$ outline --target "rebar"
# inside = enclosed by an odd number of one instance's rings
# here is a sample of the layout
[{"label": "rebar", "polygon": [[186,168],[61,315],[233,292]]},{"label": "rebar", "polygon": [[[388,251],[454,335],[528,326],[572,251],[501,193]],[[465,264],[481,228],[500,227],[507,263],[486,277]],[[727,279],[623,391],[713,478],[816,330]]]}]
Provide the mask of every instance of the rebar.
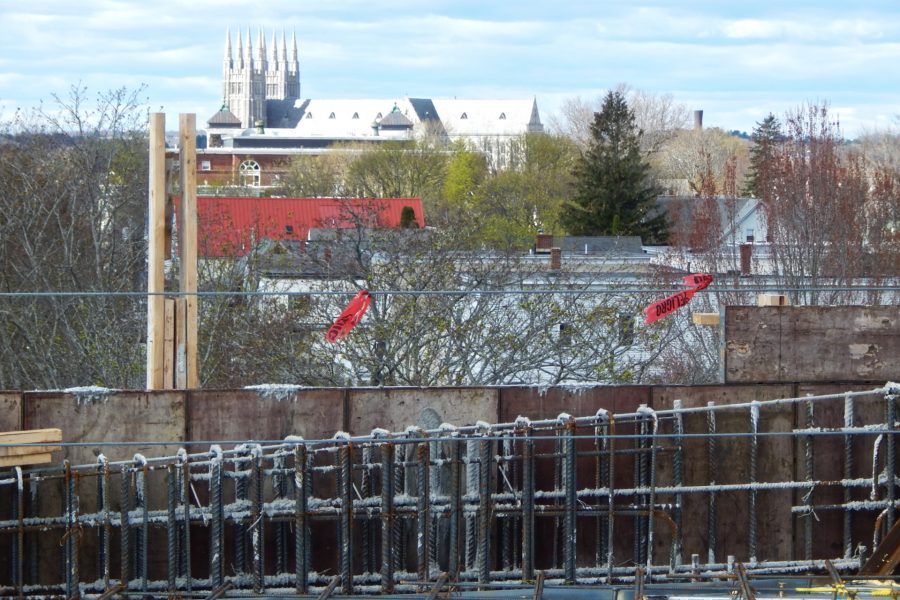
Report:
[{"label": "rebar", "polygon": [[427,582],[430,578],[430,513],[429,508],[431,504],[429,492],[430,484],[429,466],[430,458],[430,450],[428,442],[421,442],[416,445],[417,461],[417,571],[419,582]]},{"label": "rebar", "polygon": [[896,466],[896,452],[895,448],[896,444],[896,439],[893,430],[896,430],[896,406],[897,396],[893,394],[887,394],[885,397],[886,411],[886,422],[887,428],[892,431],[886,437],[886,457],[885,461],[886,479],[886,496],[888,505],[887,509],[886,528],[889,532],[894,525],[895,515],[896,481],[897,477]]},{"label": "rebar", "polygon": [[[852,522],[853,520],[851,511],[844,511],[843,516],[843,536],[844,558],[851,558],[853,551],[853,531]],[[853,435],[846,435],[844,438],[844,468],[843,475],[845,480],[851,479],[853,474],[853,462],[854,458],[853,449]],[[844,428],[850,428],[854,427],[855,416],[854,413],[854,398],[847,396],[844,402]],[[849,504],[852,499],[852,489],[846,486],[843,491],[843,498],[844,504]]]},{"label": "rebar", "polygon": [[[896,503],[895,444],[895,394],[829,396],[833,408],[811,411],[821,398],[803,401],[799,427],[790,432],[799,477],[781,475],[759,460],[759,441],[765,433],[760,408],[779,405],[777,401],[703,406],[704,415],[675,401],[672,409],[655,411],[647,405],[634,412],[534,420],[519,418],[515,423],[386,432],[321,441],[292,437],[271,445],[242,445],[226,452],[214,445],[207,451],[111,462],[101,455],[94,464],[17,470],[0,476],[0,503],[10,508],[0,515],[0,545],[9,555],[8,581],[0,573],[0,596],[91,596],[118,594],[191,597],[222,593],[229,585],[241,593],[320,593],[335,574],[342,594],[434,592],[434,579],[445,571],[450,590],[532,584],[543,565],[549,585],[580,585],[586,582],[633,583],[637,575],[649,585],[664,576],[671,581],[729,577],[742,558],[717,562],[717,529],[747,541],[747,574],[812,574],[824,572],[824,562],[806,558],[840,548],[831,561],[843,574],[859,566],[852,551],[853,533],[885,526]],[[770,541],[759,535],[759,494],[772,489],[796,493],[797,502],[771,505],[765,519],[805,519],[794,540],[801,556],[785,561],[764,560]],[[707,560],[681,564],[682,537],[685,501],[707,506]],[[812,442],[819,431],[814,426],[824,425],[844,442],[840,480],[815,479]],[[716,416],[726,414],[746,421],[749,411],[749,431],[728,444],[745,444],[739,452],[722,457]],[[616,523],[635,519],[639,564],[616,564],[616,547],[630,551],[632,537],[616,540]],[[225,559],[225,543],[243,534],[251,553],[246,570]],[[51,574],[40,572],[35,548],[53,539],[63,547]],[[748,515],[717,512],[717,496],[722,493],[746,503]],[[875,439],[874,469],[855,467],[853,451]],[[706,420],[704,444],[685,444],[685,415],[693,415],[700,430]],[[838,514],[845,526],[832,532],[816,526],[815,512]],[[707,479],[695,468],[685,486],[686,466],[707,459]],[[334,541],[337,532],[337,553],[317,552],[315,572],[310,552]],[[637,433],[634,442],[617,443],[616,430]],[[148,568],[156,555],[167,563],[165,573]],[[164,476],[165,494],[151,494],[159,473]],[[112,560],[110,549],[118,527],[119,560]],[[166,544],[149,545],[154,530],[165,534]],[[597,540],[589,547],[579,534],[586,531]],[[551,535],[558,540],[558,557],[553,557]],[[717,481],[723,469],[729,469],[727,484]],[[810,522],[818,545],[810,550]],[[862,490],[876,491],[869,499],[859,499]],[[401,558],[404,545],[411,549],[407,563]],[[203,565],[192,573],[191,555]],[[540,486],[539,473],[555,480]],[[39,511],[38,494],[49,495]],[[81,564],[79,552],[92,556]],[[97,508],[84,514],[78,506]]]},{"label": "rebar", "polygon": [[[758,454],[759,448],[757,435],[759,427],[760,410],[758,404],[753,404],[750,409],[750,430],[753,435],[750,439],[749,450],[749,483],[756,484],[758,476]],[[748,532],[747,537],[749,561],[751,564],[756,562],[757,548],[757,491],[755,488],[748,491]]]},{"label": "rebar", "polygon": [[[477,540],[478,544],[477,559],[478,580],[480,584],[488,584],[490,580],[491,550],[491,487],[493,455],[492,448],[493,442],[489,439],[485,439],[480,442],[479,463],[479,491],[478,525]],[[485,431],[485,436],[490,432]]]},{"label": "rebar", "polygon": [[209,489],[211,518],[210,523],[210,575],[212,588],[220,588],[223,584],[223,543],[224,539],[223,524],[224,519],[223,508],[222,473],[222,449],[215,445],[210,451],[209,470]]},{"label": "rebar", "polygon": [[394,470],[395,464],[394,451],[395,447],[392,443],[386,442],[381,445],[381,503],[380,510],[382,539],[381,584],[381,591],[386,594],[392,593],[394,589],[394,570],[396,566],[396,547],[394,502],[395,492],[394,487],[395,481]]},{"label": "rebar", "polygon": [[[675,399],[672,406],[676,411],[673,427],[675,432],[673,460],[673,487],[680,488],[683,484],[684,475],[683,462],[684,451],[683,442],[684,426],[683,415],[678,410],[682,408],[682,403],[681,399]],[[675,533],[670,564],[673,570],[682,564],[683,534],[683,512],[684,494],[679,491],[674,494],[673,520],[675,525]]]},{"label": "rebar", "polygon": [[[307,594],[309,590],[309,551],[308,499],[310,495],[311,483],[309,476],[307,449],[305,445],[298,443],[293,446],[294,466],[294,497],[295,559],[295,587],[297,594]],[[303,441],[299,438],[294,438],[295,441]]]},{"label": "rebar", "polygon": [[[707,423],[707,430],[710,435],[708,439],[707,467],[708,481],[711,485],[715,485],[717,481],[718,452],[717,448],[716,423],[715,402],[708,402]],[[712,488],[708,494],[707,530],[708,563],[716,563],[717,505],[716,491]]]},{"label": "rebar", "polygon": [[340,554],[339,560],[342,589],[343,594],[353,594],[353,496],[352,463],[353,458],[352,447],[349,442],[340,446],[338,450],[339,473],[340,513],[339,538]]},{"label": "rebar", "polygon": [[[811,508],[804,516],[804,558],[811,561],[813,552],[813,509]],[[804,441],[804,459],[806,480],[810,482],[814,481],[814,438],[811,436],[805,436]],[[806,420],[805,425],[809,430],[814,427],[814,403],[809,400],[806,404]],[[815,489],[815,485],[810,485],[809,489],[807,493],[806,504],[811,507],[813,504],[813,494]]]},{"label": "rebar", "polygon": [[577,490],[576,468],[577,459],[575,441],[573,437],[575,432],[575,420],[569,415],[560,415],[560,423],[565,429],[567,436],[563,443],[563,483],[565,495],[565,512],[563,533],[564,537],[563,555],[564,559],[564,580],[566,584],[574,585],[576,581],[576,528]]}]

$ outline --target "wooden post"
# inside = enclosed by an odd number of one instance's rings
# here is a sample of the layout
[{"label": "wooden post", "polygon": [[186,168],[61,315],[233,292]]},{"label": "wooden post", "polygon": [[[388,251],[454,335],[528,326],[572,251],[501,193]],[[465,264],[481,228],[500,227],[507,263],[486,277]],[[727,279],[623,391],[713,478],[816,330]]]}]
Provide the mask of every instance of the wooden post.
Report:
[{"label": "wooden post", "polygon": [[149,128],[149,225],[147,322],[146,358],[147,356],[146,383],[147,390],[164,389],[164,295],[164,291],[165,217],[166,184],[165,171],[165,113],[151,113]]},{"label": "wooden post", "polygon": [[164,364],[164,389],[175,389],[175,305],[176,301],[172,298],[165,298],[165,332],[164,337],[165,341]]},{"label": "wooden post", "polygon": [[186,375],[184,388],[191,389],[199,387],[198,354],[198,299],[196,295],[198,288],[197,259],[198,253],[196,175],[196,114],[180,114],[180,123],[181,219],[181,268],[180,289],[184,296],[186,302],[184,318],[184,363]]},{"label": "wooden post", "polygon": [[174,300],[174,327],[175,331],[174,346],[174,380],[175,389],[187,389],[187,364],[186,360],[187,350],[186,346],[187,314],[186,310],[187,300],[183,295]]}]

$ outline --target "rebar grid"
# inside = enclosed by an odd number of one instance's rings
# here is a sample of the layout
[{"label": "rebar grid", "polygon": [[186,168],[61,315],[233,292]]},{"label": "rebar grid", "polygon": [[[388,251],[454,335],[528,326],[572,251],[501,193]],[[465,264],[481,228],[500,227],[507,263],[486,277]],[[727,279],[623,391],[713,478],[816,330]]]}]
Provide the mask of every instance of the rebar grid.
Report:
[{"label": "rebar grid", "polygon": [[[897,502],[895,465],[896,387],[889,386],[868,392],[734,404],[673,405],[664,411],[642,406],[635,412],[532,420],[522,417],[511,423],[388,432],[380,429],[359,438],[340,433],[330,440],[307,441],[293,436],[278,444],[242,444],[228,451],[215,444],[207,452],[113,462],[100,455],[96,464],[23,471],[0,481],[0,505],[13,507],[0,525],[0,549],[13,558],[8,581],[0,580],[0,594],[21,596],[59,594],[85,597],[115,590],[125,593],[210,594],[222,589],[286,595],[323,592],[330,584],[346,594],[426,591],[442,578],[461,587],[533,582],[536,576],[565,585],[698,580],[730,576],[736,563],[745,563],[749,575],[823,572],[826,558],[838,569],[854,571],[893,520]],[[773,466],[776,450],[764,426],[787,415],[793,426],[781,432],[795,449],[788,476]],[[773,521],[799,532],[787,547],[774,543]],[[813,403],[817,424],[832,412],[844,426],[815,430]],[[815,525],[830,514],[837,526]],[[872,457],[860,468],[853,457]],[[839,556],[823,555],[834,546]]]}]

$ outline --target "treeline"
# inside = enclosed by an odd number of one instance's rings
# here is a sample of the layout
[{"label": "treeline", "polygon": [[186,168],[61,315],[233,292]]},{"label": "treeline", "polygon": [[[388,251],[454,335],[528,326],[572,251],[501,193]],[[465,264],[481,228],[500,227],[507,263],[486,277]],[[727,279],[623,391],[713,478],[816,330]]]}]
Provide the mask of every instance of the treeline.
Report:
[{"label": "treeline", "polygon": [[[663,243],[669,235],[653,205],[658,194],[675,193],[695,199],[699,217],[710,199],[755,194],[765,205],[780,275],[786,283],[851,282],[862,273],[881,281],[898,275],[898,178],[900,139],[895,131],[874,132],[847,146],[826,107],[814,106],[760,122],[749,143],[719,130],[688,128],[688,112],[669,98],[619,88],[595,103],[574,100],[550,126],[554,133],[526,135],[509,146],[505,170],[494,169],[481,150],[431,135],[364,148],[342,147],[321,156],[294,159],[278,193],[308,196],[420,196],[425,204],[428,233],[366,233],[362,226],[344,239],[340,256],[307,256],[325,276],[318,290],[350,293],[363,286],[375,291],[502,290],[530,285],[552,287],[568,277],[568,292],[560,295],[378,295],[363,324],[342,345],[325,345],[320,337],[342,296],[320,303],[305,295],[288,300],[238,295],[201,298],[201,376],[204,387],[229,387],[266,382],[330,385],[374,384],[455,385],[582,381],[695,383],[716,377],[717,343],[689,329],[683,315],[643,329],[633,319],[651,297],[590,294],[597,281],[568,267],[552,274],[521,251],[530,247],[537,232],[589,235],[640,235],[645,242]],[[86,385],[141,389],[144,384],[146,309],[139,292],[146,287],[147,113],[141,90],[104,92],[91,101],[84,89],[75,89],[48,109],[17,115],[0,137],[0,290],[10,295],[0,297],[0,389],[47,389]],[[226,292],[255,291],[273,257],[251,253],[244,261],[202,264],[202,289]],[[697,235],[667,239],[698,258],[722,243],[714,226]],[[813,292],[795,301],[831,303],[837,299]],[[107,292],[132,292],[136,295],[108,296]],[[177,277],[177,260],[168,276]]]}]

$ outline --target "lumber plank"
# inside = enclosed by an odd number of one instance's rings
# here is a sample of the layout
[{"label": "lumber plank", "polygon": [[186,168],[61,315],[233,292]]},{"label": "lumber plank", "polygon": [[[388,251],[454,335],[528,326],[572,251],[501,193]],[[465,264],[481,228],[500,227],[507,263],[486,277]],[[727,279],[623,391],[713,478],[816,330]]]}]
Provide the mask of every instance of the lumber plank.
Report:
[{"label": "lumber plank", "polygon": [[61,450],[61,446],[39,446],[29,445],[27,446],[8,446],[0,447],[0,457],[5,457],[22,456],[36,454],[42,454]]},{"label": "lumber plank", "polygon": [[20,456],[16,456],[0,457],[0,468],[7,467],[42,464],[51,463],[53,454],[49,453],[31,454]]},{"label": "lumber plank", "polygon": [[48,428],[46,429],[39,429],[19,431],[0,432],[0,444],[20,444],[49,442],[62,442],[62,436],[61,430],[57,428]]}]

